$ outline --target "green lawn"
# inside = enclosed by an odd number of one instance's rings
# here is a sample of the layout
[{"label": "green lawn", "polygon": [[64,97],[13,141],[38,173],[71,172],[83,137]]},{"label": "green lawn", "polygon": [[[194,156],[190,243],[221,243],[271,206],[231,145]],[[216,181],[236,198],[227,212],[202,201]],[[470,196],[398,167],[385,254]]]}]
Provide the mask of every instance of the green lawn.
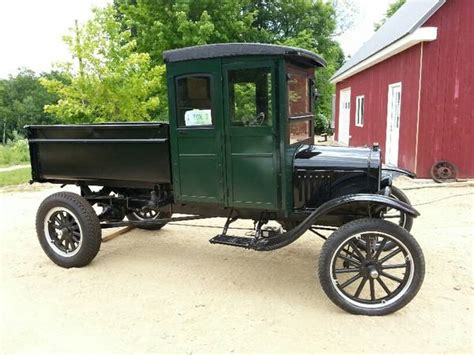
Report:
[{"label": "green lawn", "polygon": [[31,171],[30,167],[25,167],[27,168],[16,169],[16,170],[0,172],[0,187],[19,184],[28,182],[31,178]]}]

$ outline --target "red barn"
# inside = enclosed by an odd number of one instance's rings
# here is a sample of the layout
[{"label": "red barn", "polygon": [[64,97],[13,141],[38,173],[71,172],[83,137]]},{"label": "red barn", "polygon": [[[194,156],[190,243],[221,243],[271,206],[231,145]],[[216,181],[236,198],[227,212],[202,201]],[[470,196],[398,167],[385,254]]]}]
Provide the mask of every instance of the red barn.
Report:
[{"label": "red barn", "polygon": [[420,177],[429,177],[432,164],[445,159],[458,167],[460,177],[474,177],[474,0],[408,0],[334,75],[331,80],[336,84],[335,126],[336,130],[336,140],[343,144],[354,146],[370,145],[375,142],[379,143],[384,153],[385,163],[414,171]]}]

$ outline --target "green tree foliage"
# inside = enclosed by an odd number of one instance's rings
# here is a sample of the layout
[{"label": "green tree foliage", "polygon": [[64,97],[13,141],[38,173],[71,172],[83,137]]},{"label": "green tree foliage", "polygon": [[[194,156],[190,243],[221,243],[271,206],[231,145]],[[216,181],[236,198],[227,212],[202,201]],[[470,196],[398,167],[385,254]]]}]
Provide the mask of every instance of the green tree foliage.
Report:
[{"label": "green tree foliage", "polygon": [[381,21],[377,23],[374,24],[374,28],[376,32],[391,16],[393,16],[398,9],[406,3],[406,0],[396,0],[395,2],[390,5]]},{"label": "green tree foliage", "polygon": [[71,123],[113,121],[138,121],[157,120],[156,111],[159,105],[158,93],[163,92],[162,81],[164,70],[163,66],[152,64],[148,53],[138,52],[136,40],[132,38],[130,30],[124,29],[119,21],[114,7],[109,6],[102,9],[93,9],[94,17],[83,26],[76,26],[72,34],[63,38],[69,47],[75,62],[63,63],[60,67],[64,73],[66,80],[59,80],[48,78],[42,78],[41,82],[48,91],[59,96],[59,101],[45,106],[45,111],[55,115],[65,122]]},{"label": "green tree foliage", "polygon": [[25,69],[21,69],[17,75],[8,78],[0,81],[0,138],[2,143],[15,138],[15,131],[23,135],[24,131],[23,126],[29,124],[48,124],[57,122],[56,116],[43,112],[43,107],[56,101],[57,99],[56,95],[47,92],[38,81],[42,78],[53,78],[60,79],[61,75],[56,72],[46,74],[36,75],[33,71]]},{"label": "green tree foliage", "polygon": [[[164,50],[202,44],[233,42],[255,42],[283,44],[305,48],[316,52],[323,56],[328,63],[328,67],[317,74],[317,89],[321,96],[317,107],[318,111],[330,115],[333,88],[328,79],[344,60],[341,48],[332,38],[336,30],[336,13],[333,5],[321,0],[230,0],[115,0],[114,5],[119,11],[118,18],[125,29],[130,29],[137,44],[137,51],[149,53],[154,64],[163,64],[162,55]],[[164,103],[159,110],[160,114],[167,115]],[[160,96],[163,104],[166,99],[164,91]]]}]

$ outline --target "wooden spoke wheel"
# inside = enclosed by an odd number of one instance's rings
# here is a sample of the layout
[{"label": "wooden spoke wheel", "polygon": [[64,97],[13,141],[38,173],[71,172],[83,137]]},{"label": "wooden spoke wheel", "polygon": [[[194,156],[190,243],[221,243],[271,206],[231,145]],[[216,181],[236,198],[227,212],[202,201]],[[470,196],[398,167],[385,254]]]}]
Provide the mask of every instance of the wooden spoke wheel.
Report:
[{"label": "wooden spoke wheel", "polygon": [[98,217],[89,202],[79,195],[69,192],[60,192],[52,195],[45,199],[41,204],[38,210],[36,218],[36,228],[39,241],[44,251],[51,260],[58,265],[66,268],[75,267],[81,267],[90,263],[98,253],[101,243],[101,230]]},{"label": "wooden spoke wheel", "polygon": [[[325,243],[321,252],[319,264],[319,276],[322,287],[330,299],[337,305],[350,313],[368,315],[385,315],[396,311],[408,304],[416,294],[421,286],[424,276],[424,259],[420,246],[408,231],[392,223],[378,219],[360,219],[344,225],[331,235]],[[384,248],[389,241],[394,245],[389,251]],[[361,248],[358,242],[362,240],[365,248]]]},{"label": "wooden spoke wheel", "polygon": [[[162,218],[171,218],[171,213],[166,212],[162,212],[154,209],[148,208],[135,211],[131,211],[126,215],[129,221],[150,221]],[[158,230],[162,228],[167,223],[159,223],[143,226],[138,226],[138,228],[148,230]]]},{"label": "wooden spoke wheel", "polygon": [[446,182],[453,182],[457,180],[458,174],[458,168],[453,164],[447,161],[439,161],[432,166],[430,172],[431,176],[433,180],[439,183]]}]

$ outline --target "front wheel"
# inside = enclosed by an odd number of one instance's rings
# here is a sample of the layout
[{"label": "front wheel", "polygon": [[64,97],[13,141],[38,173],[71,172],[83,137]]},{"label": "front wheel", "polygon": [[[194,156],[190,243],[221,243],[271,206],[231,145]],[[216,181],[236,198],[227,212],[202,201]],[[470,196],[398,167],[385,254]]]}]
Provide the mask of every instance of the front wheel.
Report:
[{"label": "front wheel", "polygon": [[[381,216],[382,219],[387,220],[398,225],[408,231],[411,231],[413,224],[413,217],[408,214],[398,210],[388,208]],[[405,203],[411,206],[411,202],[404,192],[400,189],[394,186],[391,186],[391,190],[390,197]]]},{"label": "front wheel", "polygon": [[41,247],[49,258],[58,265],[65,268],[78,267],[82,267],[90,263],[98,253],[101,243],[101,231],[99,219],[91,205],[82,197],[76,194],[69,192],[59,192],[48,197],[41,203],[36,216],[36,228],[37,234]]},{"label": "front wheel", "polygon": [[[319,262],[319,277],[322,288],[330,299],[341,308],[353,314],[376,316],[390,314],[402,308],[412,300],[420,289],[424,278],[425,268],[424,256],[418,243],[410,233],[399,226],[379,219],[370,218],[356,220],[342,226],[328,238],[321,251]],[[387,251],[384,247],[389,243],[393,243],[393,248]]]}]

